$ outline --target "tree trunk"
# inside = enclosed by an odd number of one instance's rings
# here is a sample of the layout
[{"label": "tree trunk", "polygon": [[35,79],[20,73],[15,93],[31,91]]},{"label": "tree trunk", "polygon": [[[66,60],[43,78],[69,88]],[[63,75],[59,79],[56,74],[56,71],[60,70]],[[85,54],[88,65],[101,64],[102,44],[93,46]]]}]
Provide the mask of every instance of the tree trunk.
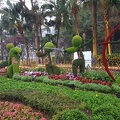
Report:
[{"label": "tree trunk", "polygon": [[[35,26],[35,46],[38,51],[39,48],[38,35],[38,26],[37,21],[34,26]],[[39,64],[39,59],[36,55],[36,65]]]},{"label": "tree trunk", "polygon": [[75,25],[76,31],[76,35],[79,35],[79,31],[78,24],[78,20],[77,15],[74,15],[75,19]]},{"label": "tree trunk", "polygon": [[[109,27],[109,9],[108,4],[109,6],[109,0],[102,0],[103,11],[104,15],[105,29],[105,40],[109,35],[109,30],[110,32]],[[111,55],[111,47],[109,43],[108,46],[108,54]],[[108,43],[110,41],[109,39]]]},{"label": "tree trunk", "polygon": [[93,42],[93,56],[97,55],[97,1],[92,0],[94,1],[93,2],[92,5],[93,3],[92,8],[92,19],[93,29],[92,27],[93,31],[93,39],[94,37]]}]

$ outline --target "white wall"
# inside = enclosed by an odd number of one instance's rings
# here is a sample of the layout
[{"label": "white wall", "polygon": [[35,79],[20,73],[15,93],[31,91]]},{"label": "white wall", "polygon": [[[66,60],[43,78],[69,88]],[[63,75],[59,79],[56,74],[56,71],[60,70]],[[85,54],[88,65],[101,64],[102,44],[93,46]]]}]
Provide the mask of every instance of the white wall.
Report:
[{"label": "white wall", "polygon": [[[89,66],[88,65],[88,63],[91,68],[92,63],[92,55],[91,51],[83,51],[83,53],[85,61],[85,67]],[[78,59],[77,52],[75,52],[74,55],[74,60],[77,59]]]}]

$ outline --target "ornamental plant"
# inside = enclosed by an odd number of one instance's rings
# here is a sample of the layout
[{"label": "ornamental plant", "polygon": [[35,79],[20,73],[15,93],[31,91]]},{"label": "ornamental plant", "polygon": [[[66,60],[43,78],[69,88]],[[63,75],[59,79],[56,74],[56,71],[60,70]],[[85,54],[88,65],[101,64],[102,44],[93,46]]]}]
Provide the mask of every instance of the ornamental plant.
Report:
[{"label": "ornamental plant", "polygon": [[15,73],[19,73],[19,54],[23,51],[18,47],[14,47],[13,43],[9,43],[6,45],[6,49],[7,49],[9,53],[8,58],[8,65],[7,72],[7,76],[11,78]]},{"label": "ornamental plant", "polygon": [[81,73],[84,73],[85,67],[85,61],[84,56],[80,48],[82,43],[82,39],[79,35],[75,35],[72,39],[72,47],[70,47],[65,49],[65,52],[70,53],[78,52],[77,53],[78,55],[78,59],[75,59],[72,64],[72,71],[75,77],[76,75],[77,77],[77,71],[79,66],[79,68]]},{"label": "ornamental plant", "polygon": [[52,42],[48,42],[44,45],[44,49],[45,51],[46,52],[42,53],[39,51],[35,54],[39,57],[42,57],[47,55],[46,59],[45,57],[46,70],[48,73],[49,74],[60,74],[60,68],[52,64],[51,55],[50,57],[50,52],[52,52],[54,47],[55,47],[53,43]]},{"label": "ornamental plant", "polygon": [[0,120],[29,120],[27,119],[35,120],[39,119],[40,120],[48,120],[42,116],[44,115],[39,111],[35,111],[30,107],[23,104],[17,103],[6,101],[0,101]]}]

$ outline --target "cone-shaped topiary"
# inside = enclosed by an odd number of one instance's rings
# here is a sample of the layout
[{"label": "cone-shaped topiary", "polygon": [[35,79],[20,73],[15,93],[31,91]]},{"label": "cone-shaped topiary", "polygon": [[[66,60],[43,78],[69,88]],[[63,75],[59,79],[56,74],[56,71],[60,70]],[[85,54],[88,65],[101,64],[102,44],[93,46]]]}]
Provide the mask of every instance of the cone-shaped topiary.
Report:
[{"label": "cone-shaped topiary", "polygon": [[75,35],[72,39],[72,45],[75,47],[77,47],[81,45],[82,43],[82,39],[79,35]]},{"label": "cone-shaped topiary", "polygon": [[14,73],[19,73],[19,54],[23,51],[18,47],[13,47],[15,46],[11,43],[10,43],[6,45],[6,47],[9,52],[8,60],[8,64],[7,73],[8,77],[12,77]]}]

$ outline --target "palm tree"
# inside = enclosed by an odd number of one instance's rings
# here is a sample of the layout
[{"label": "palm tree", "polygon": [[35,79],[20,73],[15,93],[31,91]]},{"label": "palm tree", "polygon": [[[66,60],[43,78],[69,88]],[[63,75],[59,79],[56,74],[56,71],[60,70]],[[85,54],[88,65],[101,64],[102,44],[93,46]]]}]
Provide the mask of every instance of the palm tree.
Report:
[{"label": "palm tree", "polygon": [[[110,10],[109,5],[109,0],[102,0],[101,2],[102,4],[104,17],[105,27],[105,40],[109,35],[110,31],[109,26],[109,15],[110,11],[108,10]],[[111,55],[111,47],[109,43],[108,46],[108,54]]]},{"label": "palm tree", "polygon": [[84,6],[86,9],[86,5],[90,7],[87,9],[92,8],[92,24],[93,38],[93,56],[96,56],[97,54],[97,7],[99,0],[89,0],[87,1],[83,0],[84,2]]},{"label": "palm tree", "polygon": [[78,16],[79,8],[77,2],[77,0],[70,1],[72,2],[72,13],[74,17],[75,23],[76,35],[79,35],[79,31],[78,22]]},{"label": "palm tree", "polygon": [[4,29],[6,29],[13,32],[11,33],[13,34],[17,34],[17,31],[21,34],[23,41],[24,44],[26,49],[27,55],[27,63],[29,64],[28,60],[29,60],[28,46],[24,36],[24,31],[23,27],[24,27],[23,21],[23,17],[22,15],[25,9],[23,7],[21,3],[17,3],[13,5],[9,0],[7,1],[8,7],[7,9],[7,7],[3,8],[4,13],[1,18],[2,20],[2,24]]},{"label": "palm tree", "polygon": [[[109,18],[111,10],[111,8],[115,6],[118,10],[120,10],[120,1],[118,0],[102,0],[101,2],[102,4],[104,16],[105,28],[105,34],[106,32],[105,38],[107,38],[108,37],[110,32],[109,23]],[[111,54],[111,47],[109,43],[108,46],[108,54]],[[120,12],[120,11],[119,11],[119,12]]]}]

